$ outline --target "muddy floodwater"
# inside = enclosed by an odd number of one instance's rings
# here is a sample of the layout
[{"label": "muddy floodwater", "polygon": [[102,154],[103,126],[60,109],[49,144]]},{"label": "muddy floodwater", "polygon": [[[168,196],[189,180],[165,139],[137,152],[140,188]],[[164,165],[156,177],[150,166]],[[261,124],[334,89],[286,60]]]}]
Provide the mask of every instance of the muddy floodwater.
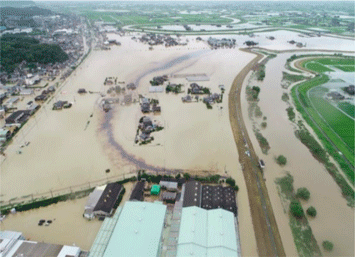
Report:
[{"label": "muddy floodwater", "polygon": [[[307,202],[301,202],[305,211],[309,206],[313,206],[317,209],[317,214],[316,218],[308,218],[311,227],[314,235],[325,256],[354,256],[354,209],[348,206],[346,201],[342,196],[340,189],[333,179],[321,163],[314,159],[308,149],[295,137],[294,132],[295,125],[289,121],[286,109],[288,106],[281,98],[282,94],[289,91],[282,88],[281,85],[282,73],[285,62],[292,54],[280,54],[274,59],[272,59],[267,63],[265,71],[266,75],[263,82],[256,82],[251,85],[259,85],[261,89],[259,96],[260,100],[258,103],[264,116],[267,116],[267,128],[261,130],[262,134],[268,141],[271,148],[268,155],[264,155],[261,151],[252,129],[252,123],[249,118],[246,120],[249,133],[259,157],[265,161],[266,165],[264,173],[268,190],[285,249],[287,255],[297,255],[288,221],[288,214],[284,210],[274,182],[276,178],[284,176],[286,171],[290,172],[294,179],[294,188],[305,187],[310,191],[311,197]],[[328,240],[334,243],[334,248],[332,252],[323,251],[321,245],[324,240]],[[273,159],[280,154],[284,155],[287,159],[287,163],[284,167],[280,167]],[[247,103],[245,97],[243,99],[243,115],[248,118],[247,107]],[[261,118],[256,120],[259,125],[262,121]]]}]

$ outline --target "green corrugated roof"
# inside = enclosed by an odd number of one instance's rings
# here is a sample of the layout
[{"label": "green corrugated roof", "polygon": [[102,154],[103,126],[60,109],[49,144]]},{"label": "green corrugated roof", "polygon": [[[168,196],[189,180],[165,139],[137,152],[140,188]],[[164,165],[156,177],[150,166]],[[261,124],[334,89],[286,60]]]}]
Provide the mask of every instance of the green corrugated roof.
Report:
[{"label": "green corrugated roof", "polygon": [[238,249],[239,245],[237,241],[237,237],[234,214],[223,209],[206,210],[195,206],[190,207],[183,207],[182,212],[179,236],[177,248],[177,256],[211,256],[238,256]]},{"label": "green corrugated roof", "polygon": [[151,194],[158,195],[160,192],[160,185],[153,185],[151,189]]},{"label": "green corrugated roof", "polygon": [[164,205],[146,202],[130,201],[125,203],[114,231],[105,252],[104,257],[118,257],[116,256],[135,257],[137,256],[142,257],[150,256],[155,257],[159,255],[161,247],[161,238],[166,212],[166,206]]}]

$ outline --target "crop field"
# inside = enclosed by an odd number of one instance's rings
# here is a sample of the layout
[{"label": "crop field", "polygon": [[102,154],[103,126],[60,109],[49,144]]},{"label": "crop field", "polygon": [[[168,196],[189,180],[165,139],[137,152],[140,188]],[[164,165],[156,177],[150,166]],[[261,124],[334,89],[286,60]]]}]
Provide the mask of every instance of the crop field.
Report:
[{"label": "crop field", "polygon": [[303,67],[310,70],[320,73],[333,71],[330,66],[333,66],[345,72],[354,72],[355,70],[355,59],[353,58],[324,58],[322,59],[314,59],[306,61],[302,64]]},{"label": "crop field", "polygon": [[346,113],[354,118],[355,118],[355,107],[354,105],[347,102],[343,102],[338,104],[338,107]]},{"label": "crop field", "polygon": [[122,25],[144,25],[177,24],[194,24],[198,23],[203,24],[229,24],[231,21],[231,19],[225,18],[217,14],[202,15],[196,14],[197,15],[189,14],[178,14],[177,16],[171,15],[144,14],[140,13],[131,12],[127,13],[107,12],[86,11],[82,14],[89,19],[94,21],[99,20],[105,21],[116,22]]},{"label": "crop field", "polygon": [[306,68],[313,71],[318,72],[320,73],[333,71],[333,70],[329,68],[318,62],[311,61],[304,64],[305,69]]},{"label": "crop field", "polygon": [[323,92],[319,92],[319,87],[315,87],[309,91],[309,97],[312,104],[316,111],[330,128],[334,131],[347,146],[354,151],[354,119],[352,119],[343,113],[329,102],[322,97]]},{"label": "crop field", "polygon": [[345,72],[355,72],[355,66],[353,65],[335,65],[333,66]]}]

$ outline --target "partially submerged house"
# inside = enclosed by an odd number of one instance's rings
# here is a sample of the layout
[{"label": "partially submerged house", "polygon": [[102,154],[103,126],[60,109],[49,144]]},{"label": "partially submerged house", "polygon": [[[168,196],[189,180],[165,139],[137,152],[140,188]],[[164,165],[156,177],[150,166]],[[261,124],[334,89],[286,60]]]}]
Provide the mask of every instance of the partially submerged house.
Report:
[{"label": "partially submerged house", "polygon": [[192,97],[189,95],[185,95],[187,96],[182,97],[182,101],[185,102],[191,102],[192,101]]},{"label": "partially submerged house", "polygon": [[136,85],[134,83],[130,83],[127,85],[127,89],[134,90],[136,89]]},{"label": "partially submerged house", "polygon": [[111,183],[106,185],[105,189],[99,199],[93,211],[94,216],[97,217],[107,217],[112,215],[114,208],[115,204],[124,188],[123,185],[116,183]]},{"label": "partially submerged house", "polygon": [[60,101],[62,100],[55,102],[53,105],[53,110],[60,110],[69,102],[67,101]]},{"label": "partially submerged house", "polygon": [[26,110],[20,110],[13,113],[8,117],[5,120],[6,124],[4,125],[8,127],[15,126],[20,127],[29,119],[30,115],[30,111]]}]

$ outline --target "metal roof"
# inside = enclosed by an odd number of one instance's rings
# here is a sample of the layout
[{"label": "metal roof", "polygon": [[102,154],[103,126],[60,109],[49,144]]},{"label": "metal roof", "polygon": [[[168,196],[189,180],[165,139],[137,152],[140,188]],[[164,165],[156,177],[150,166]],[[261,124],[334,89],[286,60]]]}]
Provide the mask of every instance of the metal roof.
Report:
[{"label": "metal roof", "polygon": [[93,212],[96,212],[101,211],[105,213],[110,214],[120,194],[123,189],[123,185],[116,183],[111,183],[106,185],[106,187],[95,207]]},{"label": "metal roof", "polygon": [[201,183],[197,181],[189,181],[185,183],[185,191],[184,196],[183,207],[196,206],[201,206]]},{"label": "metal roof", "polygon": [[118,207],[113,217],[106,217],[102,224],[93,244],[91,247],[88,257],[100,257],[104,256],[104,254],[111,237],[114,230],[120,214],[122,210],[122,207]]},{"label": "metal roof", "polygon": [[134,201],[127,201],[124,206],[109,243],[105,252],[104,257],[115,257],[120,256],[131,257],[141,256],[139,257],[151,256],[155,257],[159,255],[161,250],[161,240],[166,212],[166,206],[162,204]]},{"label": "metal roof", "polygon": [[177,256],[191,256],[189,255],[198,256],[239,256],[239,244],[238,235],[236,231],[236,224],[235,217],[232,212],[227,211],[223,209],[206,210],[195,206],[187,207],[182,209],[182,213],[180,227],[177,249]]}]

